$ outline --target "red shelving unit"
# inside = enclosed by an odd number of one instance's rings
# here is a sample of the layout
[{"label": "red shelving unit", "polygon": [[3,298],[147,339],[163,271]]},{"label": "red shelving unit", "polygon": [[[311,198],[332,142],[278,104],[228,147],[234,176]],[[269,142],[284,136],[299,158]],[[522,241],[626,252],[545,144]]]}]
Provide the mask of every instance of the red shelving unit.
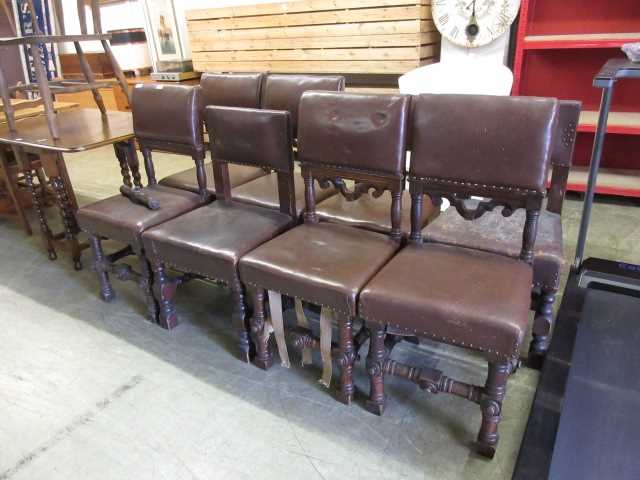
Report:
[{"label": "red shelving unit", "polygon": [[[609,58],[625,57],[620,48],[624,43],[640,42],[640,0],[522,0],[514,63],[514,95],[548,96],[583,101],[574,158],[574,166],[569,179],[568,189],[583,192],[586,187],[586,170],[589,164],[601,94],[601,90],[592,86],[593,78]],[[607,128],[607,137],[596,193],[640,197],[640,92],[636,83],[622,79],[616,88]]]}]

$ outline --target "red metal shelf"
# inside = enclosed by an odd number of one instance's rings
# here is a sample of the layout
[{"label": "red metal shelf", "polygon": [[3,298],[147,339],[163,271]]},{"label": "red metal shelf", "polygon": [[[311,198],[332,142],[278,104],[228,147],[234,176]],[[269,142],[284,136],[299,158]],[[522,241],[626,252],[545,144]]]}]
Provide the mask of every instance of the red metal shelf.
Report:
[{"label": "red metal shelf", "polygon": [[[610,112],[607,124],[607,133],[616,134],[640,135],[640,112]],[[580,116],[580,120],[576,131],[590,133],[595,133],[598,117],[598,111],[588,110],[583,110]]]},{"label": "red metal shelf", "polygon": [[[581,101],[583,110],[578,127],[578,134],[568,189],[575,191],[585,191],[587,181],[586,168],[589,164],[597,121],[601,90],[593,87],[593,77],[611,57],[625,57],[620,48],[624,43],[640,42],[640,0],[633,0],[522,0],[514,62],[514,95],[546,96]],[[617,85],[612,104],[612,111],[609,117],[601,173],[598,178],[596,193],[625,196],[640,197],[640,158],[637,154],[640,149],[640,98],[635,82],[620,80]]]},{"label": "red metal shelf", "polygon": [[607,33],[585,34],[547,35],[528,35],[524,37],[522,48],[527,50],[560,49],[576,49],[599,48],[618,48],[627,43],[640,42],[640,32],[633,32],[631,33]]},{"label": "red metal shelf", "polygon": [[[599,171],[596,184],[596,193],[601,194],[634,197],[640,197],[640,170],[620,169],[610,169],[604,168]],[[570,173],[566,190],[578,192],[585,192],[587,183],[588,171],[587,167],[573,167]]]}]

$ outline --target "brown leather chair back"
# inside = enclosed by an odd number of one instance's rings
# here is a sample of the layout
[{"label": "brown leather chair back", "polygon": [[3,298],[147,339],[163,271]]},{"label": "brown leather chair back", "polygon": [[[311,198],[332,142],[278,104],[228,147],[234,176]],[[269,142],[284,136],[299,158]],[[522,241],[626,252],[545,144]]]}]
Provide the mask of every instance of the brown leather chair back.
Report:
[{"label": "brown leather chair back", "polygon": [[206,197],[206,175],[204,169],[204,159],[205,155],[201,116],[199,111],[200,99],[200,90],[194,87],[178,85],[139,84],[133,89],[131,105],[134,131],[144,158],[149,186],[157,183],[151,154],[152,150],[158,149],[174,153],[190,155],[195,160],[199,192],[201,196]]},{"label": "brown leather chair back", "polygon": [[426,95],[415,96],[414,102],[411,168],[411,176],[437,179],[445,183],[464,182],[469,185],[488,185],[498,187],[517,188],[544,193],[556,120],[557,100],[553,99],[530,97],[502,97],[474,95]]},{"label": "brown leather chair back", "polygon": [[[510,215],[516,208],[525,208],[527,212],[521,257],[528,262],[533,261],[533,249],[540,210],[546,190],[546,183],[557,119],[558,103],[556,99],[532,97],[505,97],[470,95],[426,95],[414,97],[412,119],[412,149],[409,178],[412,196],[412,241],[421,241],[421,227],[415,219],[421,209],[423,193],[429,193],[436,201],[445,196],[465,219],[472,220],[499,205],[504,206],[502,215]],[[484,197],[484,201],[478,203],[476,208],[469,209],[463,201],[473,195]]]},{"label": "brown leather chair back", "polygon": [[205,110],[205,124],[210,137],[210,144],[216,190],[223,193],[222,197],[226,201],[231,200],[228,164],[232,163],[255,166],[277,173],[280,204],[280,210],[297,218],[293,177],[292,141],[289,112],[272,110],[213,106],[208,106]]},{"label": "brown leather chair back", "polygon": [[134,132],[140,144],[148,145],[152,149],[160,148],[174,153],[199,153],[204,151],[204,145],[202,131],[200,127],[200,117],[198,107],[200,99],[200,91],[194,87],[178,85],[137,84],[133,90],[131,107],[132,111]]},{"label": "brown leather chair back", "polygon": [[[305,221],[316,222],[314,178],[322,185],[332,183],[347,200],[355,200],[373,188],[375,197],[390,189],[392,198],[391,217],[392,228],[391,237],[400,239],[401,196],[403,187],[407,129],[410,106],[410,96],[327,92],[305,92],[300,103],[300,121],[298,139],[298,157],[302,165],[302,171],[305,182],[305,198],[306,202]],[[344,179],[352,180],[356,183],[353,191],[348,189]]]},{"label": "brown leather chair back", "polygon": [[576,136],[576,130],[579,119],[581,107],[581,102],[575,101],[567,101],[563,100],[559,102],[558,121],[554,137],[554,145],[551,158],[552,170],[552,174],[551,183],[548,195],[547,208],[551,212],[560,214],[562,210],[567,184],[569,172],[572,162]]},{"label": "brown leather chair back", "polygon": [[264,77],[261,98],[261,107],[265,109],[280,110],[290,111],[291,117],[292,137],[297,138],[299,104],[302,94],[306,91],[311,90],[344,91],[345,81],[343,76],[286,75],[281,74],[270,74]]},{"label": "brown leather chair back", "polygon": [[211,105],[250,108],[259,108],[261,88],[264,74],[260,73],[241,73],[227,74],[205,73],[200,78],[201,100],[202,112],[204,117],[204,107]]}]

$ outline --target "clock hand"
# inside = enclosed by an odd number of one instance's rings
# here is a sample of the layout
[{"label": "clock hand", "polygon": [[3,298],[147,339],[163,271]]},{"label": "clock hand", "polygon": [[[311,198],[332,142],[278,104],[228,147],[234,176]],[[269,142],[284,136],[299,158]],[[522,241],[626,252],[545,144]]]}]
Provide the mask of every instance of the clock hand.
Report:
[{"label": "clock hand", "polygon": [[466,34],[470,41],[474,41],[472,40],[477,36],[479,32],[479,28],[476,17],[476,0],[473,0],[471,6],[472,4],[472,13],[470,18],[469,23],[465,29]]}]

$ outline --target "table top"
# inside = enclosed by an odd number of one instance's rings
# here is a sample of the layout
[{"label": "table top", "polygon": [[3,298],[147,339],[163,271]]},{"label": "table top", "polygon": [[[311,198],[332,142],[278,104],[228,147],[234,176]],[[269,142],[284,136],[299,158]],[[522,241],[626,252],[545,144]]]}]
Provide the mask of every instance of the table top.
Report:
[{"label": "table top", "polygon": [[47,120],[44,115],[22,119],[17,122],[17,132],[11,132],[7,124],[0,125],[0,143],[12,144],[19,146],[66,153],[80,152],[130,139],[134,136],[133,129],[132,116],[130,112],[108,111],[104,118],[98,109],[90,109],[75,108],[57,113],[57,120],[60,132],[60,138],[53,139],[48,129]]}]

